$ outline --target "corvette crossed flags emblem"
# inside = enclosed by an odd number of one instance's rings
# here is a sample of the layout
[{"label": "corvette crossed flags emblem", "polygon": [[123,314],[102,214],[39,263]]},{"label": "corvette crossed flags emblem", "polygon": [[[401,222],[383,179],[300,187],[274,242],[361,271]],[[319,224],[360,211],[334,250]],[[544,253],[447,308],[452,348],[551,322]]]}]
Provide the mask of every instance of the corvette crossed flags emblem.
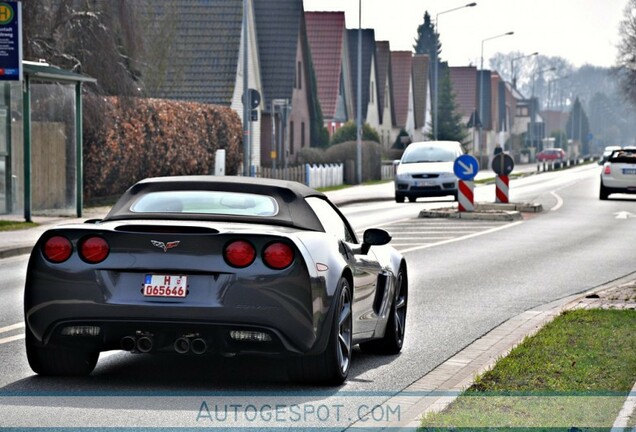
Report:
[{"label": "corvette crossed flags emblem", "polygon": [[166,243],[154,240],[151,240],[152,245],[157,247],[163,249],[164,253],[169,249],[177,247],[179,245],[180,241],[176,241],[168,242]]}]

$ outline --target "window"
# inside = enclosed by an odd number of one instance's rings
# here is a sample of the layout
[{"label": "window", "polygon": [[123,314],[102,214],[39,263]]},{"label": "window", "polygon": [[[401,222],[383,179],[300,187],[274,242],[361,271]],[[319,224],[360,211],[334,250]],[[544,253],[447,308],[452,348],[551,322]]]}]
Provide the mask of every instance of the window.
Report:
[{"label": "window", "polygon": [[252,216],[275,216],[278,212],[278,205],[275,199],[269,196],[244,193],[213,191],[177,191],[166,191],[152,192],[141,196],[131,205],[131,211],[135,213],[163,213],[196,214],[243,215]]},{"label": "window", "polygon": [[304,148],[305,146],[305,123],[303,122],[301,122],[301,148]]},{"label": "window", "polygon": [[299,61],[297,64],[297,80],[296,78],[297,83],[297,87],[298,89],[302,89],[302,63]]},{"label": "window", "polygon": [[290,132],[289,130],[290,136],[290,154],[294,154],[294,141],[295,135],[294,126],[294,122],[292,121],[290,121]]},{"label": "window", "polygon": [[323,199],[315,197],[309,197],[305,200],[312,208],[324,228],[326,233],[331,234],[339,240],[350,243],[357,243],[355,236],[347,224],[340,215],[328,202]]}]

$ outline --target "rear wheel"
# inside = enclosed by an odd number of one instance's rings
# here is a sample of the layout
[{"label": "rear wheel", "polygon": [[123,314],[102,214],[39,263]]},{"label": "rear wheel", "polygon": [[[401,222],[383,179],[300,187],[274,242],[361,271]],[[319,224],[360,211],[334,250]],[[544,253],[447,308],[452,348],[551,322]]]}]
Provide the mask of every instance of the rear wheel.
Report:
[{"label": "rear wheel", "polygon": [[417,197],[413,196],[409,196],[408,198],[409,202],[414,203],[412,202],[416,202]]},{"label": "rear wheel", "polygon": [[347,379],[350,367],[352,354],[352,298],[351,289],[347,280],[342,278],[339,284],[339,293],[332,323],[330,337],[326,350],[318,355],[290,359],[289,363],[288,372],[292,379],[298,381],[316,383],[328,385],[340,385]]},{"label": "rear wheel", "polygon": [[600,187],[599,196],[600,201],[601,200],[607,200],[609,196],[609,192],[605,186],[603,184],[601,179]]},{"label": "rear wheel", "polygon": [[401,267],[396,279],[396,287],[394,299],[385,331],[384,337],[380,339],[360,344],[361,349],[366,352],[380,354],[397,354],[401,351],[403,344],[405,332],[406,317],[408,298],[408,283],[404,267]]},{"label": "rear wheel", "polygon": [[27,327],[25,339],[27,359],[32,370],[39,375],[52,376],[82,376],[89,375],[94,369],[97,363],[99,356],[99,352],[87,351],[79,349],[70,349],[42,346],[35,338]]}]

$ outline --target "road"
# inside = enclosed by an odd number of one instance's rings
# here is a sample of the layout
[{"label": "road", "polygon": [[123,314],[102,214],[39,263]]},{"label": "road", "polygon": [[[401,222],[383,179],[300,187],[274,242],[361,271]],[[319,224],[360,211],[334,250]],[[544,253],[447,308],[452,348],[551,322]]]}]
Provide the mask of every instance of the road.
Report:
[{"label": "road", "polygon": [[[386,202],[347,206],[342,209],[359,233],[367,227],[381,225],[393,235],[395,246],[404,252],[409,264],[410,292],[406,339],[402,355],[392,357],[372,356],[355,351],[349,381],[340,388],[309,388],[288,383],[281,362],[265,359],[218,359],[164,356],[156,357],[116,352],[103,354],[94,373],[88,378],[61,379],[35,377],[29,369],[24,353],[20,324],[22,316],[21,296],[26,256],[0,261],[0,426],[175,426],[179,427],[230,426],[239,418],[243,427],[348,426],[364,413],[395,394],[499,324],[520,313],[635,272],[634,247],[636,243],[636,198],[616,196],[602,203],[598,198],[598,166],[585,166],[566,171],[541,174],[511,182],[511,200],[542,203],[544,211],[513,223],[415,219],[421,209],[453,204],[442,199],[400,204]],[[375,410],[377,420],[399,420],[400,408]],[[494,186],[477,187],[476,201],[494,201]]]}]

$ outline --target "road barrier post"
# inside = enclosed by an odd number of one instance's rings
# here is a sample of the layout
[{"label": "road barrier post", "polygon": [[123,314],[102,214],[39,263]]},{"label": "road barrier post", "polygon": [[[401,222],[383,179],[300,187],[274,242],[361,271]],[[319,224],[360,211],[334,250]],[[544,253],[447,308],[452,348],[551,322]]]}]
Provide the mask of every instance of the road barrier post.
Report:
[{"label": "road barrier post", "polygon": [[475,211],[474,200],[474,181],[469,181],[459,180],[458,187],[458,208],[459,212],[471,212]]},{"label": "road barrier post", "polygon": [[496,203],[509,203],[509,177],[506,175],[496,175]]}]

